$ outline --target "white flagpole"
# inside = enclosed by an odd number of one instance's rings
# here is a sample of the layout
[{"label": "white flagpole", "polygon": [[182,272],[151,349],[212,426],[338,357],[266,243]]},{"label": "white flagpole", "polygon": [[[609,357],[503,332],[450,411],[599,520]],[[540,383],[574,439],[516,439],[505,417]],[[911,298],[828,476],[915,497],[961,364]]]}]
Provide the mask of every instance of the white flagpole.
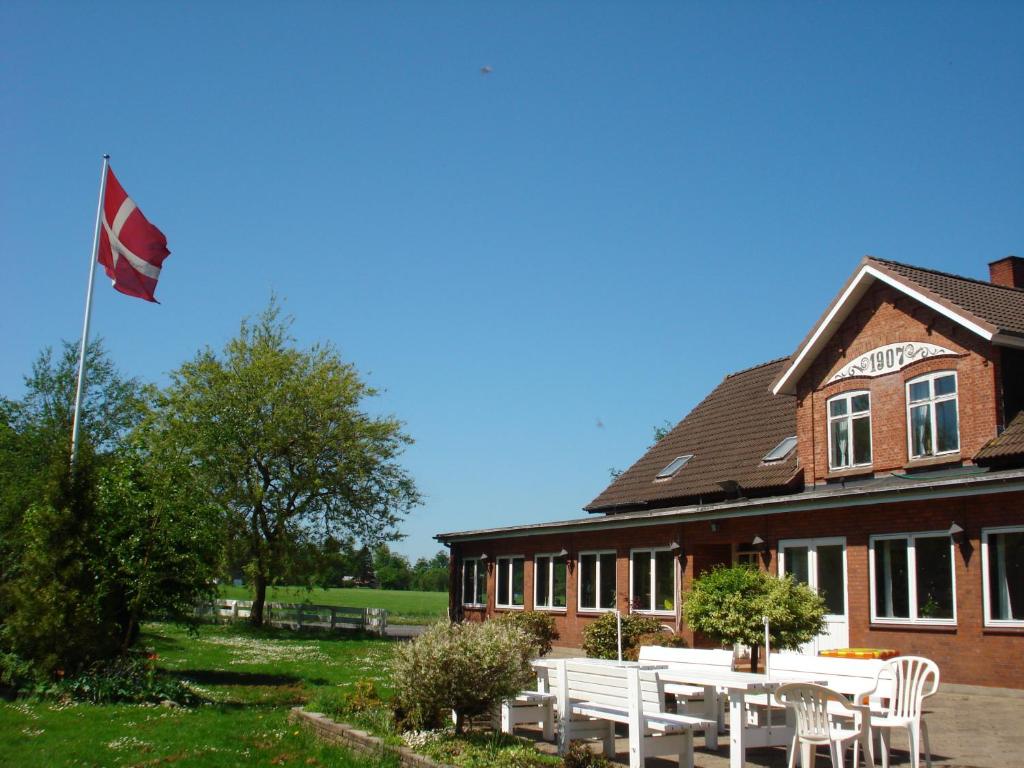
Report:
[{"label": "white flagpole", "polygon": [[110,156],[104,153],[103,158],[95,223],[93,245],[90,257],[89,273],[81,344],[80,349],[77,381],[73,415],[70,465],[73,470],[77,454],[79,439],[79,425],[80,407],[85,385],[86,352],[88,339],[95,271],[95,267],[97,260],[99,236],[107,171]]}]

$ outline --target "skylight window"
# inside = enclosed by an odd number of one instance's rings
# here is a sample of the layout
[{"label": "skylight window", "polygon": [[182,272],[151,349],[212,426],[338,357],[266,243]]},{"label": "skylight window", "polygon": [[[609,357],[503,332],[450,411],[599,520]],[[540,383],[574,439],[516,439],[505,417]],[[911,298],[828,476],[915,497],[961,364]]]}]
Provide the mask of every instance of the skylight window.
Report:
[{"label": "skylight window", "polygon": [[693,454],[687,454],[676,458],[657,474],[655,480],[661,480],[673,477],[689,460],[693,458]]},{"label": "skylight window", "polygon": [[776,447],[763,457],[762,461],[767,462],[775,462],[785,459],[793,450],[797,444],[797,436],[790,436],[783,439]]}]

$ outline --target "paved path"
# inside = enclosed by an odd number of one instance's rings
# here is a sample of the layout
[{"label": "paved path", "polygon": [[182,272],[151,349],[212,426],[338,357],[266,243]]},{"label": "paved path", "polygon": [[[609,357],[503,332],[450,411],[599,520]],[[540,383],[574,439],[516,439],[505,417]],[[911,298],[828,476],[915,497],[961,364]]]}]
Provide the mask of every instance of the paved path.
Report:
[{"label": "paved path", "polygon": [[[937,694],[927,700],[927,721],[931,740],[933,765],[939,768],[1024,768],[1024,691],[997,689],[968,686],[943,686]],[[696,768],[728,768],[728,740],[722,738],[720,751],[712,753],[702,747],[703,738],[696,738],[695,763]],[[782,768],[786,765],[784,748],[761,748],[747,751],[747,765],[764,768]],[[906,732],[897,730],[893,734],[893,757],[891,765],[906,766],[910,765]],[[628,765],[628,740],[624,737],[617,739],[617,764]],[[667,760],[650,758],[648,768],[665,768],[676,763]],[[816,763],[824,768],[831,765],[826,753],[822,752]],[[553,745],[543,745],[545,751],[554,751]]]}]

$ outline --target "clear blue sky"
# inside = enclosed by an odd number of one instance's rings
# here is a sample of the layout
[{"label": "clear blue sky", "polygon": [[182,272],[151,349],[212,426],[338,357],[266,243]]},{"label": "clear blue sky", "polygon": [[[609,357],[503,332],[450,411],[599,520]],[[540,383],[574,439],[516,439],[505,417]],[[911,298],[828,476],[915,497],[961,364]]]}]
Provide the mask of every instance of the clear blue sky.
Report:
[{"label": "clear blue sky", "polygon": [[384,392],[372,408],[399,415],[416,441],[405,457],[427,500],[406,522],[400,550],[414,557],[436,552],[433,533],[572,517],[649,444],[653,425],[678,420],[728,372],[790,353],[865,253],[983,278],[987,262],[1024,248],[1024,3],[611,3],[605,2],[497,3],[91,3],[6,1],[0,5],[0,140],[7,150],[0,175],[0,353],[0,395],[20,396],[23,376],[42,347],[79,336],[101,154],[108,151],[122,184],[170,241],[156,306],[117,294],[98,277],[93,322],[123,372],[156,382],[206,344],[218,348],[276,292],[285,298],[301,343],[329,339]]}]

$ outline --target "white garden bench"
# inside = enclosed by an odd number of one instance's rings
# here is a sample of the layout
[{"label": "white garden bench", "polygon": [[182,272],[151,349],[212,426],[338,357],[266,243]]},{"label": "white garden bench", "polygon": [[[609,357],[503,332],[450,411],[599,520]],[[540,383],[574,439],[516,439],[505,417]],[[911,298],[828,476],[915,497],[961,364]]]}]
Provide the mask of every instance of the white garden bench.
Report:
[{"label": "white garden bench", "polygon": [[[721,700],[714,688],[680,683],[667,683],[664,689],[666,693],[673,694],[677,702],[677,713],[695,713],[693,708],[696,703],[703,703],[699,713],[705,718],[715,720],[717,724],[716,728],[704,731],[705,745],[708,749],[718,750],[718,735],[724,724],[724,713]],[[733,654],[732,650],[714,649],[675,648],[655,646],[641,646],[639,653],[639,661],[645,663],[664,663],[670,668],[697,666],[717,668],[723,671],[731,671],[733,667]]]},{"label": "white garden bench", "polygon": [[716,721],[690,715],[665,712],[664,685],[659,681],[656,669],[645,669],[635,664],[627,665],[593,661],[559,661],[557,670],[558,702],[560,719],[559,738],[559,752],[564,754],[572,740],[595,736],[602,739],[606,756],[613,757],[615,752],[615,723],[627,724],[629,731],[629,768],[642,768],[647,756],[677,755],[681,768],[693,768],[693,730],[717,729]]},{"label": "white garden bench", "polygon": [[499,706],[498,715],[499,721],[498,725],[503,733],[512,734],[516,725],[528,723],[538,725],[542,730],[542,736],[545,741],[552,741],[554,737],[554,714],[556,699],[556,695],[548,692],[523,690],[515,698],[503,700]]}]

